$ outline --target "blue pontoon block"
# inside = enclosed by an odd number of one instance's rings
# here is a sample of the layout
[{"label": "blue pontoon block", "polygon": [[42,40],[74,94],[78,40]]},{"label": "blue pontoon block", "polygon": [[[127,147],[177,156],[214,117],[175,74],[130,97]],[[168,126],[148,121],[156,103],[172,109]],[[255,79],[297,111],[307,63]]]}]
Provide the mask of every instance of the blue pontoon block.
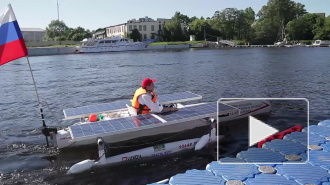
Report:
[{"label": "blue pontoon block", "polygon": [[216,176],[219,176],[228,181],[229,180],[238,180],[243,181],[247,179],[247,178],[251,178],[255,176],[253,175],[260,173],[257,166],[253,164],[220,164],[219,162],[215,161],[207,165],[206,170],[213,172]]},{"label": "blue pontoon block", "polygon": [[187,173],[176,175],[170,178],[169,184],[176,184],[203,185],[225,185],[225,181],[226,182],[222,177],[216,176],[211,172],[203,170],[189,170],[185,172]]},{"label": "blue pontoon block", "polygon": [[268,149],[260,148],[249,148],[247,151],[243,151],[238,153],[236,157],[244,160],[250,163],[280,163],[286,161],[285,157],[281,154]]},{"label": "blue pontoon block", "polygon": [[251,178],[247,179],[244,183],[247,185],[280,185],[278,184],[285,185],[291,185],[298,184],[298,183],[292,180],[288,180],[287,178],[274,174],[258,174],[260,175],[256,175],[255,178]]},{"label": "blue pontoon block", "polygon": [[294,180],[300,184],[304,185],[305,184],[320,184],[323,182],[327,182],[330,177],[330,175],[326,170],[319,167],[314,166],[308,163],[306,164],[289,164],[279,165],[276,167],[277,173],[287,178],[287,179]]},{"label": "blue pontoon block", "polygon": [[[263,144],[262,148],[269,149],[275,152],[279,152],[283,155],[288,155],[293,154],[298,155],[307,151],[307,147],[299,143],[295,143],[295,142],[288,140],[284,140],[276,139],[269,142],[267,142],[264,144]],[[306,139],[307,141],[307,136]]]}]

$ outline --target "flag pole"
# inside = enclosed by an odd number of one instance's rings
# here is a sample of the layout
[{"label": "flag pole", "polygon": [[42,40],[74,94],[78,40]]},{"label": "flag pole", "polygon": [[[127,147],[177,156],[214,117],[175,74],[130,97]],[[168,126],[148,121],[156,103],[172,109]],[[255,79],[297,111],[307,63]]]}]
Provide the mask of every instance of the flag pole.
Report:
[{"label": "flag pole", "polygon": [[45,135],[46,139],[47,147],[49,147],[49,140],[48,142],[49,131],[45,123],[43,112],[42,106],[40,100],[38,92],[35,81],[31,66],[29,60],[28,56],[26,56],[28,63],[29,67],[33,82],[37,98],[39,106],[40,112],[42,123],[44,128],[42,129],[42,133]]}]

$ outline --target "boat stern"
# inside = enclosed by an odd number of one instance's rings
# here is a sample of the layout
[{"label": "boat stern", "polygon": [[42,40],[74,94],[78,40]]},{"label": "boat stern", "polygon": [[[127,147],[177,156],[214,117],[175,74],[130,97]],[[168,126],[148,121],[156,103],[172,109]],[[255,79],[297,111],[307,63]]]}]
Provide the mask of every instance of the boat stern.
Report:
[{"label": "boat stern", "polygon": [[53,138],[54,142],[54,146],[60,149],[63,148],[67,147],[73,144],[72,141],[72,137],[68,129],[61,129],[63,130],[58,130],[56,134],[54,134]]}]

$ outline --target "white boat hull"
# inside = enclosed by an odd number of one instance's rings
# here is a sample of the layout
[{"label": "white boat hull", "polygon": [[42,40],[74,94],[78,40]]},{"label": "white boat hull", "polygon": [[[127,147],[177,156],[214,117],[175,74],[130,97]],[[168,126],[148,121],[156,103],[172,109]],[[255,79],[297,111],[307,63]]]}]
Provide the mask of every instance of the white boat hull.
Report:
[{"label": "white boat hull", "polygon": [[317,40],[311,45],[315,46],[324,47],[329,47],[330,46],[330,42],[328,41]]}]

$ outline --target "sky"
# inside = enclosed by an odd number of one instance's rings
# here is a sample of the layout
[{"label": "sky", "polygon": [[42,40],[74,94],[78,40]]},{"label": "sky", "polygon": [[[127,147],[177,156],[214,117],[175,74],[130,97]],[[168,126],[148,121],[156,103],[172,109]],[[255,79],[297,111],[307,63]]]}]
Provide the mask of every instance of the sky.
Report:
[{"label": "sky", "polygon": [[[147,16],[154,19],[159,18],[171,18],[174,14],[177,11],[190,17],[194,16],[199,17],[212,17],[215,11],[220,11],[226,8],[231,8],[244,9],[248,7],[252,7],[256,13],[262,8],[262,6],[267,4],[268,0],[162,0],[100,0],[59,0],[59,10],[60,20],[63,20],[67,26],[74,28],[80,26],[86,29],[95,30],[98,28],[124,23],[133,18],[137,19],[143,17]],[[57,19],[57,0],[0,0],[0,13],[2,14],[8,4],[11,3],[19,24],[21,28],[40,28],[45,29],[51,21]],[[314,13],[326,13],[326,16],[330,15],[330,0],[293,0],[299,2],[305,5],[307,12]]]}]

